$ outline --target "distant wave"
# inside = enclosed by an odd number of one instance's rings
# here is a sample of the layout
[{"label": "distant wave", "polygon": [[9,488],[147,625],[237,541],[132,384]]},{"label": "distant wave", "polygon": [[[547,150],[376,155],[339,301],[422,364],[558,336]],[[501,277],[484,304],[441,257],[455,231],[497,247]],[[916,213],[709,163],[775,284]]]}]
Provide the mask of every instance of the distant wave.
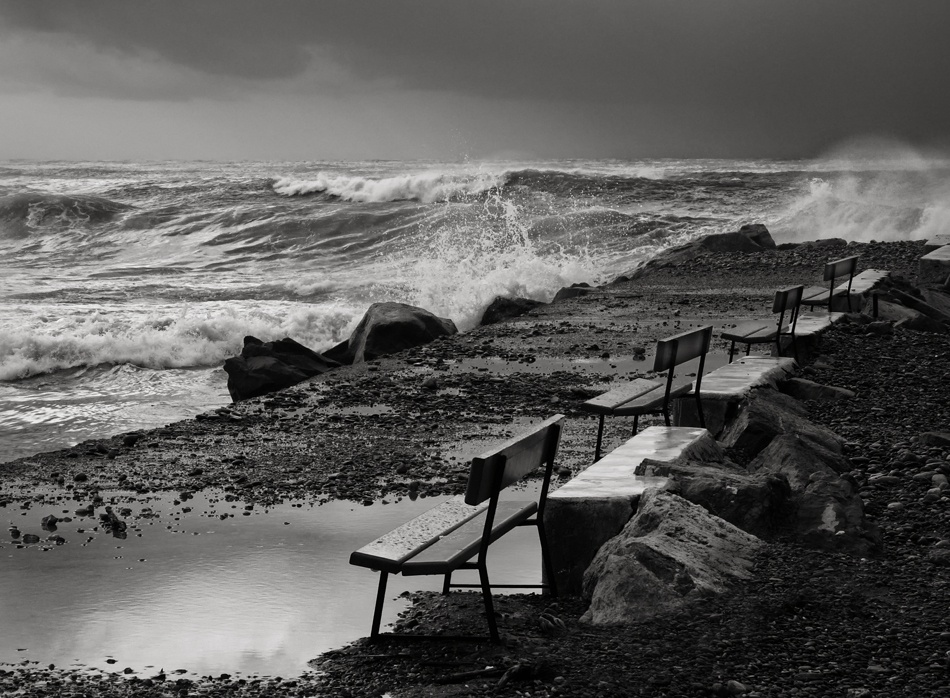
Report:
[{"label": "distant wave", "polygon": [[376,179],[354,176],[319,173],[315,179],[304,180],[286,177],[276,180],[271,187],[276,193],[286,196],[299,196],[311,194],[324,194],[344,200],[363,203],[401,201],[418,201],[424,203],[452,200],[461,197],[477,195],[498,187],[504,183],[504,176],[496,173],[465,173],[453,174],[441,172],[433,172]]},{"label": "distant wave", "polygon": [[26,234],[30,229],[53,228],[60,229],[108,222],[114,219],[116,215],[131,208],[127,205],[101,197],[35,193],[29,192],[0,197],[0,220],[4,225],[0,226],[0,232],[5,230],[14,234]]}]

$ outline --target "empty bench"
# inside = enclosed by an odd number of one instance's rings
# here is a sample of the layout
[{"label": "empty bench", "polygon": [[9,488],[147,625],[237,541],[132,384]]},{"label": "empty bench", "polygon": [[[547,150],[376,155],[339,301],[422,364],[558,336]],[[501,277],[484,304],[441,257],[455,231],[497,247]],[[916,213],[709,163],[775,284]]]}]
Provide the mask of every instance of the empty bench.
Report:
[{"label": "empty bench", "polygon": [[[605,420],[607,416],[634,416],[633,433],[637,432],[640,415],[663,413],[666,426],[671,426],[670,407],[672,399],[694,391],[697,407],[702,421],[702,409],[699,394],[705,362],[711,340],[712,326],[707,326],[657,341],[653,372],[669,371],[665,381],[642,379],[631,381],[585,402],[580,406],[581,410],[599,415],[594,461],[600,460]],[[681,364],[696,358],[700,359],[695,383],[691,380],[674,385],[674,369]]]},{"label": "empty bench", "polygon": [[[745,323],[721,334],[722,338],[731,341],[728,362],[732,363],[737,341],[746,345],[746,356],[748,356],[753,344],[770,344],[775,343],[777,355],[781,356],[783,335],[790,337],[793,350],[795,352],[795,333],[804,286],[800,285],[777,291],[773,300],[772,312],[779,315],[777,322],[771,323],[766,320]],[[789,316],[789,323],[785,323],[786,312]]]},{"label": "empty bench", "polygon": [[[856,275],[858,256],[853,256],[826,263],[823,272],[823,280],[829,283],[827,287],[815,286],[809,287],[804,290],[801,303],[813,310],[815,306],[826,306],[829,311],[843,311],[852,312],[861,310],[862,304],[880,282],[889,275],[889,272],[872,269],[867,269]],[[847,275],[847,281],[835,286],[836,280]]]},{"label": "empty bench", "polygon": [[[372,639],[379,637],[388,574],[444,576],[443,593],[448,595],[450,588],[480,588],[483,597],[491,642],[496,643],[500,640],[494,613],[491,591],[495,587],[522,588],[546,588],[556,596],[548,544],[543,522],[547,495],[564,416],[556,415],[529,430],[472,459],[466,493],[434,507],[351,554],[350,563],[377,571],[380,575],[371,633]],[[487,555],[491,543],[517,527],[527,525],[537,526],[547,584],[534,585],[503,585],[489,583]],[[500,501],[499,496],[505,488],[527,477],[541,466],[544,470],[540,492],[535,500]],[[480,585],[452,584],[452,573],[462,569],[478,570]],[[403,637],[419,638],[427,636],[412,635]]]}]

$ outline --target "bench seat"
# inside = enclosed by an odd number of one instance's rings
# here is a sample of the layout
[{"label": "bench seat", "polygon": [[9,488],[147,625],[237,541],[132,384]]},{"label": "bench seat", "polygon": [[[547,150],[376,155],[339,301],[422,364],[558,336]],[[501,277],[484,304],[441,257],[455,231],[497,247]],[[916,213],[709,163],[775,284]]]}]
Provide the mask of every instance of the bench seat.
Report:
[{"label": "bench seat", "polygon": [[641,401],[655,399],[663,400],[664,394],[664,384],[660,382],[646,379],[636,379],[584,402],[580,407],[583,411],[599,414],[614,415],[616,409],[629,402],[636,400]]},{"label": "bench seat", "polygon": [[[403,576],[437,574],[445,574],[460,567],[462,563],[472,558],[477,552],[482,540],[486,508],[451,532],[437,540],[401,565],[400,571]],[[538,511],[537,501],[499,501],[497,508],[490,538],[491,543],[528,520]]]}]

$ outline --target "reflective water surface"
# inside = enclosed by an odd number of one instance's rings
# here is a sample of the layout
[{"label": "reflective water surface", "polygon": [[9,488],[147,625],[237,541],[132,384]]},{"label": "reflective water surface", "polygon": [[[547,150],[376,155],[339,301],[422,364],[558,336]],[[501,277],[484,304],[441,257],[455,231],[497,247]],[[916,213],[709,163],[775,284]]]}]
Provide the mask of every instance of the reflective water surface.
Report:
[{"label": "reflective water surface", "polygon": [[[0,565],[0,664],[27,661],[119,671],[129,668],[139,676],[180,669],[200,675],[226,673],[292,676],[308,670],[308,659],[369,634],[378,577],[375,572],[348,564],[349,553],[441,501],[442,497],[364,506],[348,502],[333,502],[320,506],[285,504],[266,509],[224,499],[223,493],[199,494],[184,502],[168,494],[145,501],[125,500],[117,493],[101,493],[126,525],[125,538],[115,537],[99,522],[100,506],[92,516],[76,515],[88,503],[66,499],[51,505],[34,504],[28,509],[0,508]],[[539,583],[541,558],[533,528],[515,530],[493,546],[490,566],[494,581],[502,583]],[[407,602],[393,599],[405,590],[440,589],[440,577],[390,577],[384,622],[392,622]],[[60,522],[53,533],[41,527],[42,518],[51,514],[72,519]],[[39,535],[41,543],[23,544],[25,534]],[[61,535],[67,542],[58,546],[47,538]],[[8,525],[20,532],[19,540],[12,540]],[[454,581],[467,581],[462,573]]]}]

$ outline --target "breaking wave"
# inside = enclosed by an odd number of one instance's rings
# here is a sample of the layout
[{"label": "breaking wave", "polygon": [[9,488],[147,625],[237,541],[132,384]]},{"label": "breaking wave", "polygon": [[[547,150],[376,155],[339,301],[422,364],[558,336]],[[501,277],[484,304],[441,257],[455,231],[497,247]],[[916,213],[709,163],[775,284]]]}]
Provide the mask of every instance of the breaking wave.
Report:
[{"label": "breaking wave", "polygon": [[480,194],[504,184],[504,176],[496,173],[467,173],[451,174],[440,172],[412,174],[376,179],[358,176],[334,175],[321,172],[315,178],[306,180],[285,177],[274,181],[272,188],[276,193],[286,196],[299,196],[311,194],[324,194],[347,201],[364,203],[402,201],[410,200],[425,203],[448,201]]}]

